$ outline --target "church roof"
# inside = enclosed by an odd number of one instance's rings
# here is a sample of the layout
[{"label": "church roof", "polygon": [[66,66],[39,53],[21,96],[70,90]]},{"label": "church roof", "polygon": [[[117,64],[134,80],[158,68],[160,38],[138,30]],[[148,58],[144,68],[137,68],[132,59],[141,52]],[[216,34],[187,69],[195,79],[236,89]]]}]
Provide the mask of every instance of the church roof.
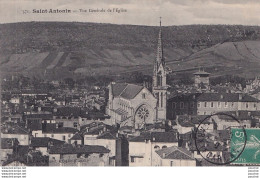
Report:
[{"label": "church roof", "polygon": [[145,87],[133,84],[119,83],[115,83],[117,84],[112,84],[112,92],[114,96],[120,96],[126,99],[132,99]]}]

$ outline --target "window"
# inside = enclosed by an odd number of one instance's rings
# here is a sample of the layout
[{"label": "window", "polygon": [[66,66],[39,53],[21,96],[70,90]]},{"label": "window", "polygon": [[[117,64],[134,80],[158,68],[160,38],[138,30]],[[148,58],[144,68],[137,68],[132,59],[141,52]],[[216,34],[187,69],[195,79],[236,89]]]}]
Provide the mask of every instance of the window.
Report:
[{"label": "window", "polygon": [[52,139],[54,136],[54,134],[51,134]]},{"label": "window", "polygon": [[135,161],[135,157],[131,156],[131,162],[134,163]]},{"label": "window", "polygon": [[218,108],[221,108],[221,102],[218,102]]},{"label": "window", "polygon": [[65,141],[66,140],[66,136],[63,136],[63,140]]},{"label": "window", "polygon": [[184,102],[180,102],[180,108],[183,109],[184,107]]},{"label": "window", "polygon": [[146,99],[146,94],[144,92],[142,95],[142,99]]},{"label": "window", "polygon": [[77,154],[77,158],[80,158],[81,156],[81,154]]},{"label": "window", "polygon": [[44,134],[44,137],[47,137],[47,134]]},{"label": "window", "polygon": [[105,154],[99,154],[99,156],[101,159],[104,155]]},{"label": "window", "polygon": [[232,109],[234,106],[234,102],[232,102],[231,105]]},{"label": "window", "polygon": [[225,102],[225,108],[229,107],[228,106],[228,102]]},{"label": "window", "polygon": [[249,108],[249,104],[247,102],[246,104],[246,108]]},{"label": "window", "polygon": [[162,149],[167,148],[167,146],[165,144],[163,147],[162,145]]},{"label": "window", "polygon": [[59,123],[58,124],[58,128],[59,128],[63,127],[63,123],[61,122]]},{"label": "window", "polygon": [[207,107],[207,102],[204,102],[204,107]]},{"label": "window", "polygon": [[174,164],[172,160],[170,163],[170,166],[173,166]]},{"label": "window", "polygon": [[161,148],[157,145],[155,145],[154,148],[155,150],[159,150]]},{"label": "window", "polygon": [[77,128],[78,124],[79,123],[75,122],[73,124],[74,128]]},{"label": "window", "polygon": [[198,102],[197,105],[198,108],[202,107],[201,106],[200,102]]},{"label": "window", "polygon": [[84,118],[82,118],[82,121],[84,121]]},{"label": "window", "polygon": [[256,104],[254,102],[254,108],[256,108]]},{"label": "window", "polygon": [[176,103],[174,101],[172,104],[172,109],[175,109],[176,107]]},{"label": "window", "polygon": [[214,103],[212,101],[211,103],[211,108],[215,107],[214,106]]}]

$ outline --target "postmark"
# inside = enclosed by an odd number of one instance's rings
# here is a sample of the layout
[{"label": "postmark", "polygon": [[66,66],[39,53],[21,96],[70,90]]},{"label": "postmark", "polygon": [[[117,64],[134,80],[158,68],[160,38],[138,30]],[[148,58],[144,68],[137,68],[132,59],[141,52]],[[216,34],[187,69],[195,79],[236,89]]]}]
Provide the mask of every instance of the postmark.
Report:
[{"label": "postmark", "polygon": [[[247,134],[245,128],[235,116],[224,113],[218,113],[216,114],[210,115],[206,117],[199,124],[195,130],[195,146],[198,152],[203,159],[210,163],[217,165],[225,165],[234,162],[239,159],[245,148],[247,143]],[[236,135],[239,136],[239,147],[232,147],[233,142],[232,141]]]}]

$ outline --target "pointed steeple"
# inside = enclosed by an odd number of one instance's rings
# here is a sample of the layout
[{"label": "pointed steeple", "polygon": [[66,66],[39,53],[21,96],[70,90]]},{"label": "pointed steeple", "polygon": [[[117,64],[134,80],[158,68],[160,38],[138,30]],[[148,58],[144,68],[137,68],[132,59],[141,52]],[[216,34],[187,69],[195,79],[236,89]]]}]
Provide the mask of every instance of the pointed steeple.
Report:
[{"label": "pointed steeple", "polygon": [[163,64],[163,67],[165,62],[164,61],[163,52],[162,39],[162,35],[161,20],[161,16],[160,18],[160,27],[158,39],[157,51],[157,55],[156,60],[157,66],[158,68],[161,63]]}]

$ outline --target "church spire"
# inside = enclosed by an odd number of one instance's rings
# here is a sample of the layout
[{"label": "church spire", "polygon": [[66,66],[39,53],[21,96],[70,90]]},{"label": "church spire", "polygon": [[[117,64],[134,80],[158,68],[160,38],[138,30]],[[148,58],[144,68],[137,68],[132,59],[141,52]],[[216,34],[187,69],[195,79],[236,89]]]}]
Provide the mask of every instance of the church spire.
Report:
[{"label": "church spire", "polygon": [[160,18],[160,27],[158,39],[157,51],[157,55],[156,59],[157,67],[159,67],[159,66],[162,62],[163,68],[164,66],[164,62],[165,64],[163,54],[162,38],[162,34],[161,21],[161,16]]}]

